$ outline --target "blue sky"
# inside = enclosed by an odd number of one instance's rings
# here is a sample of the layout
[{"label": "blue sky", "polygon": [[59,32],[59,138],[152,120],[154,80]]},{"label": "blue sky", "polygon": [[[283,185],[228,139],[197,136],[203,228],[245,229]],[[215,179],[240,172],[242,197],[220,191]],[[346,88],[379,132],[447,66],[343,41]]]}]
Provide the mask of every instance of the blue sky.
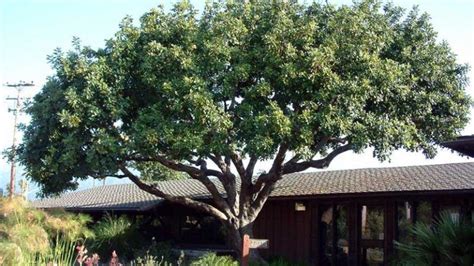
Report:
[{"label": "blue sky", "polygon": [[[31,96],[40,90],[48,75],[53,74],[45,58],[57,47],[67,50],[71,47],[72,36],[78,36],[84,45],[99,47],[117,31],[119,22],[124,16],[129,15],[136,19],[151,8],[161,4],[168,9],[173,1],[131,0],[0,0],[0,84],[22,80],[35,81],[36,87],[25,91],[25,96]],[[474,65],[474,0],[405,0],[399,1],[393,0],[395,4],[408,8],[418,4],[421,11],[428,12],[431,16],[434,27],[439,33],[439,39],[447,41],[458,56],[458,62]],[[446,150],[442,150],[434,160],[425,160],[423,155],[397,151],[392,157],[391,162],[380,163],[371,157],[371,151],[367,150],[364,154],[344,154],[336,159],[329,169],[334,169],[440,163],[457,162],[473,160],[460,157]],[[12,105],[3,98],[15,95],[13,90],[0,86],[0,151],[11,145],[13,117],[7,110]],[[9,167],[5,159],[0,159],[0,187],[4,189],[9,177]],[[463,134],[474,134],[474,119],[470,123]],[[202,10],[205,1],[192,1],[197,8]],[[351,4],[350,0],[328,1],[337,4]],[[472,85],[468,89],[469,94],[474,97],[474,91]],[[81,187],[91,186],[93,182],[85,182]],[[469,79],[474,80],[472,70]],[[21,121],[27,121],[27,117],[22,117]],[[110,178],[107,183],[116,182]],[[264,169],[265,163],[259,166]]]}]

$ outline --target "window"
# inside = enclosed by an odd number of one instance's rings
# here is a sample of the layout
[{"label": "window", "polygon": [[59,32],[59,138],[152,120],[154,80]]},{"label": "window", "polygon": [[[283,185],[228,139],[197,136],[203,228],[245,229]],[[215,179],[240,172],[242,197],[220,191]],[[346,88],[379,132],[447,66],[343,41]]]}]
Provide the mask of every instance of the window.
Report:
[{"label": "window", "polygon": [[360,213],[361,237],[360,241],[361,247],[361,264],[369,266],[376,265],[383,265],[384,263],[384,207],[379,205],[363,205],[360,209]]},{"label": "window", "polygon": [[368,266],[374,266],[383,265],[384,257],[384,253],[383,248],[363,248],[362,250],[363,264],[361,265]]},{"label": "window", "polygon": [[413,207],[411,203],[409,202],[399,202],[397,205],[397,211],[398,223],[397,221],[398,229],[398,241],[406,243],[407,242],[411,241],[410,235],[409,232],[410,228],[413,223]]},{"label": "window", "polygon": [[361,211],[362,239],[381,240],[385,239],[384,238],[384,218],[383,207],[373,206],[367,206],[363,205]]},{"label": "window", "polygon": [[337,205],[336,210],[336,228],[337,233],[336,238],[337,236],[336,255],[336,265],[348,265],[349,245],[349,240],[347,218],[347,207],[342,205]]},{"label": "window", "polygon": [[460,206],[441,206],[440,210],[440,214],[443,215],[448,215],[453,221],[458,222],[460,219]]},{"label": "window", "polygon": [[328,205],[321,207],[321,213],[319,222],[320,230],[320,261],[321,265],[348,265],[349,243],[348,238],[347,207],[343,205]]},{"label": "window", "polygon": [[185,216],[183,221],[181,222],[180,231],[180,242],[187,244],[210,244],[219,245],[225,243],[224,232],[221,223],[215,218],[211,216]]},{"label": "window", "polygon": [[416,222],[422,222],[426,224],[431,224],[432,218],[432,210],[431,203],[426,201],[423,201],[419,202],[416,208],[416,213],[417,217],[416,218]]}]

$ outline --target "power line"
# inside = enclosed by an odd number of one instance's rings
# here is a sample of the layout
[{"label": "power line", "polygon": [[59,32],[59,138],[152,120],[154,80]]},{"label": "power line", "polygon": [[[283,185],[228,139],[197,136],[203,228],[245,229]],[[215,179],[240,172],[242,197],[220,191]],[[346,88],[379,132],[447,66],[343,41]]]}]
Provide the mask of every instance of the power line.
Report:
[{"label": "power line", "polygon": [[7,97],[6,100],[10,100],[15,101],[15,108],[9,108],[8,111],[13,112],[14,116],[13,137],[12,145],[11,150],[11,161],[10,178],[9,195],[11,199],[14,194],[15,179],[16,171],[15,163],[16,151],[16,141],[17,141],[16,137],[17,131],[18,115],[21,110],[21,101],[27,98],[20,97],[22,89],[25,87],[29,87],[34,86],[33,82],[29,82],[20,81],[20,82],[13,84],[8,83],[3,86],[16,88],[17,92],[17,97]]}]

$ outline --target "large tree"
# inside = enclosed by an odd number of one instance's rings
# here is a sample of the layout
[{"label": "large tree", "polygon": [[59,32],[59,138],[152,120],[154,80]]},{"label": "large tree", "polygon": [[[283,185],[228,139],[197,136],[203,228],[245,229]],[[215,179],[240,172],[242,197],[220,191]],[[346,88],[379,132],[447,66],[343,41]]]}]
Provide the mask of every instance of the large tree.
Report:
[{"label": "large tree", "polygon": [[[428,158],[434,156],[436,145],[455,136],[467,123],[470,100],[465,91],[467,66],[458,64],[455,56],[446,43],[439,42],[426,14],[419,14],[416,9],[406,13],[401,8],[372,1],[363,1],[347,7],[316,3],[307,5],[289,1],[230,1],[208,4],[201,15],[187,2],[180,2],[168,13],[161,8],[153,9],[141,17],[139,24],[126,17],[120,25],[120,30],[99,49],[83,48],[76,40],[74,49],[66,53],[57,50],[49,59],[55,71],[28,109],[32,121],[26,128],[23,142],[19,148],[19,158],[30,178],[41,186],[44,196],[76,188],[78,180],[111,176],[129,179],[146,192],[215,216],[226,228],[229,242],[236,251],[240,251],[242,234],[252,234],[252,225],[276,184],[284,175],[314,168],[326,168],[335,157],[346,151],[360,152],[372,147],[375,157],[385,161],[395,149],[424,152]],[[170,176],[170,171],[182,173],[201,182],[213,197],[211,203],[164,193],[149,180],[154,177]],[[264,160],[271,160],[269,169],[261,173],[253,172],[256,164]],[[217,189],[219,181],[225,190],[224,195]]]}]

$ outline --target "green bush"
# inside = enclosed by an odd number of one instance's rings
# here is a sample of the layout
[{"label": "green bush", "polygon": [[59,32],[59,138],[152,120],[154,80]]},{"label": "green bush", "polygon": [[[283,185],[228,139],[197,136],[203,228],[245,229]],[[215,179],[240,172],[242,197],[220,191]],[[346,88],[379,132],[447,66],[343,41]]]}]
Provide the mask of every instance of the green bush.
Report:
[{"label": "green bush", "polygon": [[23,262],[22,258],[23,253],[21,249],[17,244],[5,241],[1,241],[3,242],[0,242],[0,265],[19,265]]},{"label": "green bush", "polygon": [[269,261],[269,266],[293,266],[294,264],[290,262],[290,261],[283,258],[277,258]]},{"label": "green bush", "polygon": [[191,263],[191,266],[237,266],[239,265],[232,257],[228,256],[218,256],[214,253],[207,253],[201,257],[197,260]]},{"label": "green bush", "polygon": [[72,265],[76,256],[75,244],[76,243],[72,241],[65,238],[61,238],[57,237],[49,250],[45,254],[39,253],[29,253],[23,254],[22,265]]},{"label": "green bush", "polygon": [[147,260],[144,258],[157,258],[160,260],[158,261],[167,262],[173,262],[177,260],[176,256],[173,256],[170,243],[166,242],[156,242],[153,238],[151,244],[149,247],[145,248],[135,249],[133,253],[133,257],[136,258],[135,261],[142,260]]},{"label": "green bush", "polygon": [[173,264],[166,261],[165,262],[163,258],[156,257],[158,256],[153,256],[149,254],[147,254],[142,257],[139,257],[134,260],[131,264],[133,265],[142,266],[169,266],[173,265]]},{"label": "green bush", "polygon": [[64,239],[59,239],[55,242],[52,242],[50,248],[43,252],[33,252],[26,250],[22,250],[20,246],[14,243],[8,242],[0,242],[0,265],[68,265],[72,265],[76,254],[74,242]]},{"label": "green bush", "polygon": [[184,257],[179,257],[178,259],[174,259],[172,263],[169,257],[167,260],[164,256],[154,256],[149,253],[146,254],[138,257],[130,263],[132,264],[130,265],[145,266],[172,266],[176,265],[178,266],[183,265],[183,263]]},{"label": "green bush", "polygon": [[268,260],[268,264],[263,264],[255,262],[251,262],[250,265],[255,266],[297,266],[305,266],[308,264],[304,263],[299,263],[291,261],[282,257],[274,257]]},{"label": "green bush", "polygon": [[95,235],[95,239],[90,245],[90,249],[99,254],[103,258],[109,258],[113,250],[115,250],[121,260],[129,260],[133,259],[135,248],[148,245],[147,241],[140,232],[138,223],[134,223],[127,217],[123,215],[119,217],[107,213],[103,218],[96,223],[92,228]]},{"label": "green bush", "polygon": [[26,201],[23,198],[17,197],[12,199],[0,198],[0,264],[9,265],[45,265],[51,261],[60,265],[71,265],[75,256],[74,243],[77,238],[89,238],[93,237],[93,233],[87,228],[87,223],[92,219],[85,215],[68,214],[63,211],[57,211],[49,212],[29,207]]},{"label": "green bush", "polygon": [[401,243],[397,242],[396,246],[398,250],[398,256],[393,262],[394,265],[442,265],[448,266],[453,265],[467,265],[472,266],[474,263],[474,225],[469,221],[459,221],[453,220],[449,214],[443,214],[439,220],[435,222],[433,226],[422,223],[418,223],[410,229],[410,234],[414,240],[411,242]]}]

